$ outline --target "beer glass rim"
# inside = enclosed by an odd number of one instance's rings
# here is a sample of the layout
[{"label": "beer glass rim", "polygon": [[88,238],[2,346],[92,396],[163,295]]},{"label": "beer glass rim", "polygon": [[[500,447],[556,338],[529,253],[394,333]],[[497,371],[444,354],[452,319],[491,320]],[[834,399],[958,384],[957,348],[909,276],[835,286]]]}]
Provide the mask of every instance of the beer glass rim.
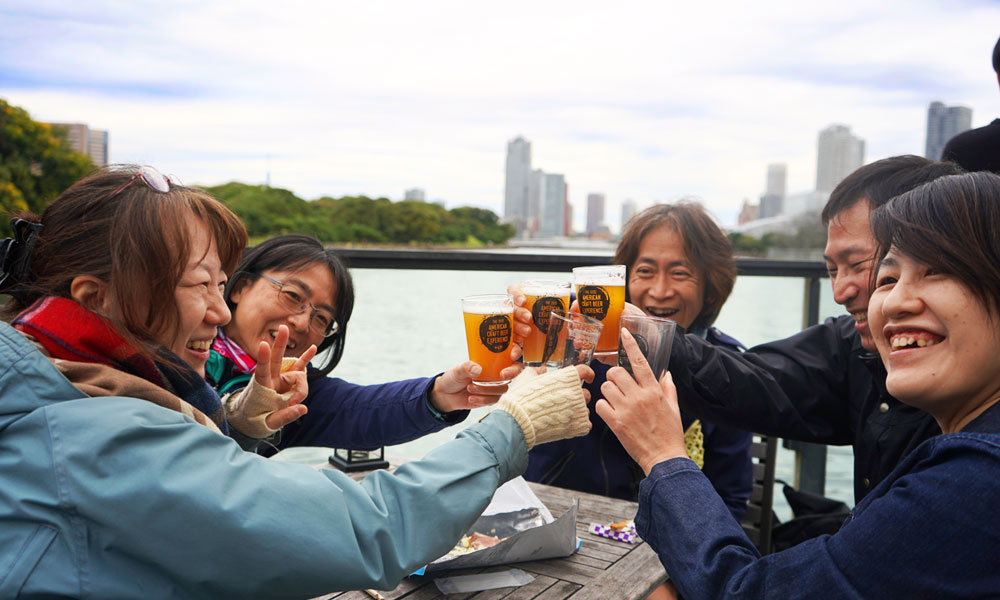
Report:
[{"label": "beer glass rim", "polygon": [[574,267],[572,270],[574,274],[581,273],[608,272],[617,274],[620,273],[624,274],[627,265],[621,265],[615,264],[613,265],[598,265]]},{"label": "beer glass rim", "polygon": [[555,288],[568,291],[572,288],[572,282],[566,281],[539,279],[528,279],[520,282],[521,291],[524,292],[526,287],[537,288],[544,288],[548,289]]},{"label": "beer glass rim", "polygon": [[577,312],[561,310],[562,309],[553,309],[550,313],[550,319],[552,315],[567,321],[578,320],[588,325],[591,325],[603,327],[603,322],[587,315]]},{"label": "beer glass rim", "polygon": [[508,306],[513,309],[513,297],[509,294],[479,294],[462,297],[461,300],[462,306],[465,307],[468,305],[479,307],[494,307],[507,308]]},{"label": "beer glass rim", "polygon": [[643,314],[642,315],[631,313],[622,313],[620,317],[621,320],[629,319],[630,320],[644,320],[654,322],[668,322],[677,327],[677,321],[665,317],[661,317]]}]

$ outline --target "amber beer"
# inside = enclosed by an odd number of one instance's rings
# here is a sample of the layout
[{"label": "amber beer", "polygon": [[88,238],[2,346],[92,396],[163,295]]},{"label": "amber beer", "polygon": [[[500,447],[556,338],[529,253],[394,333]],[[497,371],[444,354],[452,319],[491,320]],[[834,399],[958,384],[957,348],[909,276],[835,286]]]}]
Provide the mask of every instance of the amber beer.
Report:
[{"label": "amber beer", "polygon": [[474,382],[480,385],[502,385],[511,381],[501,377],[501,371],[513,364],[510,355],[510,347],[512,339],[513,311],[513,300],[510,295],[502,294],[471,296],[462,298],[465,328],[470,359],[482,367],[482,373]]},{"label": "amber beer", "polygon": [[626,267],[621,265],[577,267],[573,269],[574,281],[576,287],[577,303],[580,313],[601,321],[603,326],[594,355],[617,355],[619,331],[619,321],[625,302],[625,279]]},{"label": "amber beer", "polygon": [[543,357],[549,322],[549,317],[552,310],[558,310],[569,311],[570,283],[545,280],[532,280],[520,283],[520,290],[526,298],[526,307],[532,314],[531,331],[523,342],[523,361],[526,366],[539,366],[543,364]]}]

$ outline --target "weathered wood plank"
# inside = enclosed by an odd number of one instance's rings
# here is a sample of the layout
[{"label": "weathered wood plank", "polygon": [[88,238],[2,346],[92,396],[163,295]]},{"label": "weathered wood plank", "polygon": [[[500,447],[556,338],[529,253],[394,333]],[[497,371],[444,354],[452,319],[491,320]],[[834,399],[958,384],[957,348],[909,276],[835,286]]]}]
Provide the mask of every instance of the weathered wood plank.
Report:
[{"label": "weathered wood plank", "polygon": [[645,598],[653,589],[666,580],[667,576],[655,553],[646,543],[637,546],[627,557],[586,584],[584,588],[573,596],[573,600],[606,600],[612,598]]},{"label": "weathered wood plank", "polygon": [[531,600],[536,598],[547,589],[559,581],[554,578],[542,575],[535,575],[535,579],[531,582],[519,587],[512,587],[489,590],[482,591],[474,596],[474,600]]}]

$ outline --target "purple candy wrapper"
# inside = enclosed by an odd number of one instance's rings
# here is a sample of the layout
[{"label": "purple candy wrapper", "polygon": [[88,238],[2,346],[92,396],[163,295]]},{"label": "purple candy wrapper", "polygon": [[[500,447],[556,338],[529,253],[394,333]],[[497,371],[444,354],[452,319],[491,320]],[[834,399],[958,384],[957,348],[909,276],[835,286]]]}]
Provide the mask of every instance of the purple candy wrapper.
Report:
[{"label": "purple candy wrapper", "polygon": [[616,530],[607,525],[591,524],[589,532],[596,535],[629,543],[634,543],[638,540],[638,536],[635,530],[634,523],[630,522],[626,526],[620,529]]}]

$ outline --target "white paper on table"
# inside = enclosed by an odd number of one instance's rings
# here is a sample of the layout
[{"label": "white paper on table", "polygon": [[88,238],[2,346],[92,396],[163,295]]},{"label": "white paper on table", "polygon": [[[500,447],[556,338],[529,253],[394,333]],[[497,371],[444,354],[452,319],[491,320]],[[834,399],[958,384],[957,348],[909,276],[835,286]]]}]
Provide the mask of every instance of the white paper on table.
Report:
[{"label": "white paper on table", "polygon": [[519,476],[502,485],[497,489],[491,502],[484,511],[482,515],[492,515],[518,511],[527,508],[538,508],[544,523],[551,523],[554,519],[551,513],[529,487],[523,477]]},{"label": "white paper on table", "polygon": [[483,590],[522,586],[534,581],[535,577],[519,569],[512,569],[505,571],[434,579],[435,584],[442,593],[447,594],[479,592]]}]

